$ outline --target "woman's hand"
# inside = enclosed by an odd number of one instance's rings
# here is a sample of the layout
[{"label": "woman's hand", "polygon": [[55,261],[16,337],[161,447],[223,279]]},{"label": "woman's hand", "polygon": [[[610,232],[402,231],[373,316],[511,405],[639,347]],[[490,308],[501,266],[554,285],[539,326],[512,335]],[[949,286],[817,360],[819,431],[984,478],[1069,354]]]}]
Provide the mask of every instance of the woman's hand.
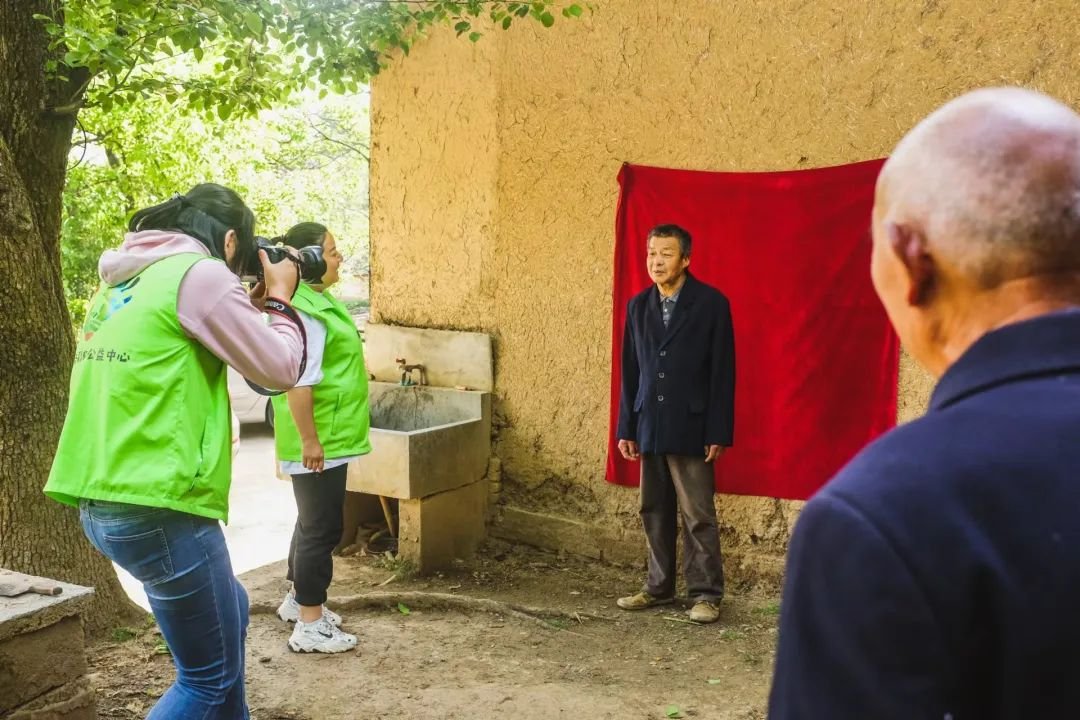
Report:
[{"label": "woman's hand", "polygon": [[302,463],[304,467],[312,472],[319,473],[323,471],[324,467],[324,450],[317,437],[312,438],[305,438],[302,442]]},{"label": "woman's hand", "polygon": [[[277,263],[271,263],[265,250],[261,248],[258,251],[260,261],[263,267],[264,279],[268,295],[283,300],[288,301],[292,299],[300,280],[300,271],[299,266],[296,262],[284,259]],[[285,250],[293,259],[298,257],[297,251],[288,246]]]},{"label": "woman's hand", "polygon": [[268,296],[266,285],[263,281],[258,281],[249,291],[249,298],[253,306],[259,310],[265,312],[265,302]]}]

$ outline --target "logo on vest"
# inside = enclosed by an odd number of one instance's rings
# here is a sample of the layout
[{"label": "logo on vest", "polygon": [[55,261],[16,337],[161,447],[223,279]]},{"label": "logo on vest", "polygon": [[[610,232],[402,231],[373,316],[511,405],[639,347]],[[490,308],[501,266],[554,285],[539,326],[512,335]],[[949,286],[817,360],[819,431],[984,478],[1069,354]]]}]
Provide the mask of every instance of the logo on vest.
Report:
[{"label": "logo on vest", "polygon": [[105,322],[122,309],[133,299],[132,290],[138,284],[140,277],[136,276],[111,288],[106,292],[99,295],[83,326],[83,341],[89,341]]}]

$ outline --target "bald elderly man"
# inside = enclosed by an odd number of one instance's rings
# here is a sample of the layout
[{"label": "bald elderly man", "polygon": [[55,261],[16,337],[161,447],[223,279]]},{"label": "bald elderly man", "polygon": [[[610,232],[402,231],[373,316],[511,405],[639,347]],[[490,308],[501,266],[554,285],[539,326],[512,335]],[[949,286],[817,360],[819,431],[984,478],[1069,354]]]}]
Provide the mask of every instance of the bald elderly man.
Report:
[{"label": "bald elderly man", "polygon": [[803,510],[790,545],[769,717],[775,720],[1000,720],[1080,718],[1080,116],[1048,97],[1015,88],[977,91],[947,104],[917,126],[898,146],[879,177],[872,222],[871,279],[907,352],[938,379],[927,414],[884,435],[858,455]]}]

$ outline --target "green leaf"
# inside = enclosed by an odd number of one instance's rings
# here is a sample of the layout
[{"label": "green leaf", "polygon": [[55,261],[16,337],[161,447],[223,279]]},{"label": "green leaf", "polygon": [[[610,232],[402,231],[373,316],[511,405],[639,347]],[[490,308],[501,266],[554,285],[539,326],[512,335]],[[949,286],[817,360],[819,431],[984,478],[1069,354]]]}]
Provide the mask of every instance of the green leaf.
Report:
[{"label": "green leaf", "polygon": [[245,24],[252,34],[261,35],[263,31],[264,27],[262,19],[253,11],[249,10],[244,13],[243,17]]},{"label": "green leaf", "polygon": [[551,28],[555,23],[555,19],[553,15],[549,12],[544,12],[540,17],[541,22],[545,28]]},{"label": "green leaf", "polygon": [[470,22],[466,21],[459,21],[454,27],[456,32],[458,36],[470,30],[471,26]]},{"label": "green leaf", "polygon": [[476,32],[472,32],[469,36],[469,40],[475,43],[481,39],[483,33]]},{"label": "green leaf", "polygon": [[579,17],[583,14],[583,10],[580,5],[573,4],[566,9],[569,14],[574,17]]},{"label": "green leaf", "polygon": [[665,713],[666,717],[671,718],[682,718],[683,716],[679,707],[675,705],[670,705],[665,708]]},{"label": "green leaf", "polygon": [[398,603],[397,608],[398,612],[403,615],[411,615],[411,610],[406,606],[402,603]]},{"label": "green leaf", "polygon": [[504,30],[508,29],[511,25],[513,20],[512,16],[508,16],[502,20],[502,27]]}]

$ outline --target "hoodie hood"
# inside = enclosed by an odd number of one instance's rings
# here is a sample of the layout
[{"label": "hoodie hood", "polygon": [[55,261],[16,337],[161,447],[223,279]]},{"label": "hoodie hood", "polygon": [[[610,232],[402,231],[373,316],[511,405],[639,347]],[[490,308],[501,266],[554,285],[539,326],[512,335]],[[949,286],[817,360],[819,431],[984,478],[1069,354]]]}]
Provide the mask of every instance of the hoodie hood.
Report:
[{"label": "hoodie hood", "polygon": [[99,261],[99,275],[107,285],[114,286],[137,275],[150,265],[165,258],[184,253],[196,253],[210,257],[209,251],[199,240],[175,231],[147,230],[126,234],[121,246],[117,249],[104,251]]}]

